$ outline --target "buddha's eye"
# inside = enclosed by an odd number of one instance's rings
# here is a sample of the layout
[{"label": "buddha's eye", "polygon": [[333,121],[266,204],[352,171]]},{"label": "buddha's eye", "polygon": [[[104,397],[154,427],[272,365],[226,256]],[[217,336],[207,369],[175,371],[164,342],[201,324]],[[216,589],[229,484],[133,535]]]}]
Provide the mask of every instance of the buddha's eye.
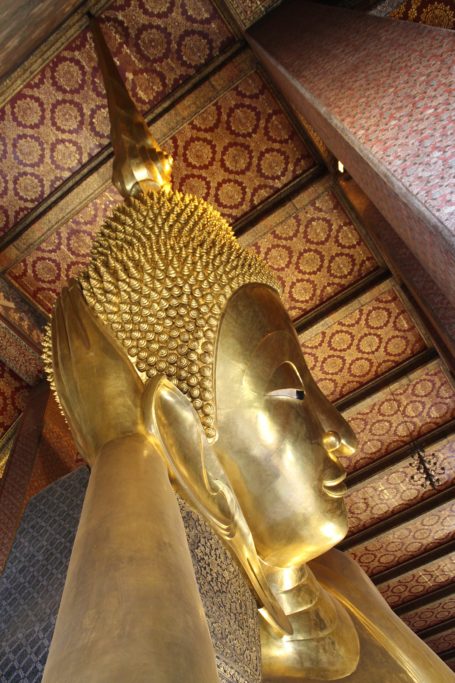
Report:
[{"label": "buddha's eye", "polygon": [[267,396],[283,397],[290,398],[298,400],[304,400],[305,396],[304,390],[300,388],[283,388],[267,392]]}]

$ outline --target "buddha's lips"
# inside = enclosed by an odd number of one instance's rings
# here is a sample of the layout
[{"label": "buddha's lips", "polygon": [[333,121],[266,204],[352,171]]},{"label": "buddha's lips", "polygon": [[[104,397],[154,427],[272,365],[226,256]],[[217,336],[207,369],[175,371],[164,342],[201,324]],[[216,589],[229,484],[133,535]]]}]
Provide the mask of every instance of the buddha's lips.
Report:
[{"label": "buddha's lips", "polygon": [[339,498],[343,497],[346,493],[348,489],[345,483],[346,474],[344,473],[341,477],[336,480],[332,482],[328,481],[323,482],[322,488],[325,493],[331,497],[335,498]]}]

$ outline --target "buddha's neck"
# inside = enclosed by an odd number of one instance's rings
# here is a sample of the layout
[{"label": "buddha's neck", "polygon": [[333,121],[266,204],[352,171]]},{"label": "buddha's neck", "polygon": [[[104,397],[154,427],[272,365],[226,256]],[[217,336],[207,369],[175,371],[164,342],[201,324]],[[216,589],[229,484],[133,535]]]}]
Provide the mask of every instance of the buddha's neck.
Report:
[{"label": "buddha's neck", "polygon": [[318,638],[334,633],[338,625],[339,619],[339,611],[335,606],[333,598],[322,588],[311,571],[305,564],[297,568],[287,568],[267,567],[267,579],[271,587],[286,615],[290,616],[294,631],[290,639],[304,640]]},{"label": "buddha's neck", "polygon": [[293,627],[293,633],[289,635],[278,634],[263,619],[261,625],[261,643],[263,667],[263,680],[267,682],[311,678],[326,680],[333,680],[347,676],[355,670],[359,657],[359,642],[355,627],[344,607],[324,590],[308,567],[304,565],[296,569],[286,569],[267,566],[266,571],[268,582]]}]

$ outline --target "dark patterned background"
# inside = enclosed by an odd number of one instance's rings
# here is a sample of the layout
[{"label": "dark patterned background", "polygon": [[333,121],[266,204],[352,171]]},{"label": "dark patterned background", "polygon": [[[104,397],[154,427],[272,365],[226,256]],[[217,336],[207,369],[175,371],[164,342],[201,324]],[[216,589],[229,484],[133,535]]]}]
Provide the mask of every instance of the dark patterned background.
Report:
[{"label": "dark patterned background", "polygon": [[[41,679],[54,628],[68,564],[88,480],[88,470],[84,467],[54,483],[32,499],[27,508],[6,568],[0,580],[0,601],[2,608],[0,619],[0,682],[5,683],[38,683]],[[243,574],[221,542],[202,519],[180,500],[180,507],[197,580],[216,654],[221,683],[260,683],[260,645],[257,607]]]}]

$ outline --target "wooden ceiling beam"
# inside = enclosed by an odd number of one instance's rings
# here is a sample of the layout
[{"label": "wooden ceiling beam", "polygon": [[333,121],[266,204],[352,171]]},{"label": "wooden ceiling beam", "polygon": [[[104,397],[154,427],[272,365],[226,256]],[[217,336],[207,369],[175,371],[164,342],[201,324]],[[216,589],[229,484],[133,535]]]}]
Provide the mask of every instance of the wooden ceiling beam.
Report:
[{"label": "wooden ceiling beam", "polygon": [[327,174],[325,167],[321,164],[317,164],[309,169],[276,192],[275,194],[265,200],[234,222],[233,227],[234,232],[237,237],[244,235],[260,221],[279,208],[303,190]]},{"label": "wooden ceiling beam", "polygon": [[372,582],[376,585],[380,585],[393,580],[405,574],[421,569],[427,565],[437,561],[455,552],[455,538],[445,543],[408,560],[391,568],[378,573],[371,577]]},{"label": "wooden ceiling beam", "polygon": [[342,412],[367,399],[393,383],[398,381],[418,369],[437,359],[438,355],[434,348],[427,348],[376,378],[343,397],[334,402],[335,407]]},{"label": "wooden ceiling beam", "polygon": [[455,660],[455,647],[440,653],[438,653],[438,655],[443,661],[447,662],[451,660]]},{"label": "wooden ceiling beam", "polygon": [[451,596],[455,594],[455,584],[451,582],[451,584],[441,587],[427,594],[418,597],[394,608],[394,612],[399,616],[406,614],[431,604],[435,602]]},{"label": "wooden ceiling beam", "polygon": [[454,495],[454,487],[450,487],[442,491],[437,492],[433,496],[422,501],[406,509],[396,513],[360,531],[349,536],[338,544],[338,549],[345,551],[358,545],[369,541],[408,522],[412,521],[425,514],[449,502],[453,501]]},{"label": "wooden ceiling beam", "polygon": [[389,467],[393,466],[405,460],[416,452],[418,448],[423,449],[429,448],[443,439],[455,434],[455,418],[448,422],[417,438],[360,469],[348,474],[346,479],[346,483],[350,489],[358,486]]},{"label": "wooden ceiling beam", "polygon": [[455,627],[455,616],[441,623],[416,632],[419,637],[424,640],[434,636],[439,635],[444,632]]},{"label": "wooden ceiling beam", "polygon": [[330,315],[347,305],[359,297],[365,294],[373,288],[381,284],[390,278],[390,272],[384,268],[378,268],[373,271],[335,295],[312,310],[304,314],[296,320],[294,324],[297,334],[300,334],[316,324],[325,317]]}]

